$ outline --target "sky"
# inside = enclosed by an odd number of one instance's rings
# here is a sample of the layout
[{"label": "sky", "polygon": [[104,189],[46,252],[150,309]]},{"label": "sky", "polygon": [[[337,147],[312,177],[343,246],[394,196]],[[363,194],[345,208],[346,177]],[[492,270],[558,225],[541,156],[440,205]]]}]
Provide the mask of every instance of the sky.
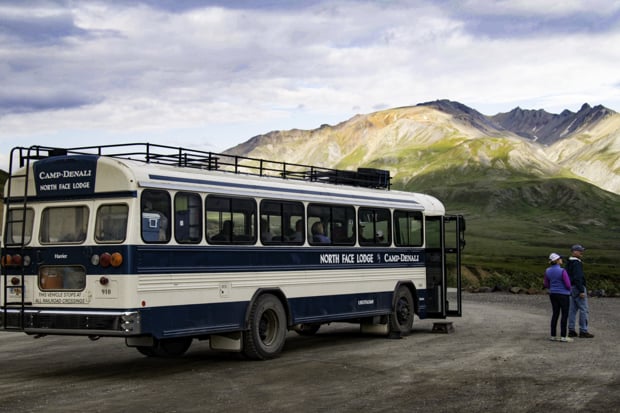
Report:
[{"label": "sky", "polygon": [[357,115],[441,99],[456,100],[488,116],[520,107],[558,113],[566,109],[576,112],[585,103],[620,111],[620,0],[378,0],[354,1],[332,0],[236,0],[224,1],[173,0],[39,1],[0,0],[0,169],[8,170],[8,157],[12,147],[38,145],[69,147],[118,143],[146,142],[219,152],[273,130],[314,129],[324,124],[335,125]]}]

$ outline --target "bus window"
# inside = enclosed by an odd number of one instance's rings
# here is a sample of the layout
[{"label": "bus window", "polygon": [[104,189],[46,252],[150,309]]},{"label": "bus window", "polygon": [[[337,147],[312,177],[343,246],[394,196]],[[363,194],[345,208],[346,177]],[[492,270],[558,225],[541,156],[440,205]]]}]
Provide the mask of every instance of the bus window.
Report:
[{"label": "bus window", "polygon": [[42,265],[39,270],[39,288],[42,290],[72,290],[79,291],[84,289],[86,284],[86,275],[84,267],[75,265],[59,266],[58,265],[50,266]]},{"label": "bus window", "polygon": [[199,243],[202,239],[202,200],[198,194],[190,193],[177,193],[175,197],[175,208],[174,212],[175,222],[175,238],[178,243]]},{"label": "bus window", "polygon": [[391,244],[391,217],[390,210],[386,209],[363,208],[359,208],[358,212],[359,224],[359,231],[358,235],[359,239],[359,244],[363,246],[385,246]]},{"label": "bus window", "polygon": [[128,214],[128,206],[124,204],[111,204],[109,205],[101,205],[97,211],[95,227],[95,241],[103,243],[108,242],[122,242],[126,239],[126,234]]},{"label": "bus window", "polygon": [[264,244],[303,244],[305,238],[304,217],[304,207],[302,203],[298,202],[271,200],[263,200],[260,205],[261,229],[261,242]]},{"label": "bus window", "polygon": [[68,206],[66,207],[52,207],[44,209],[41,216],[40,241],[43,244],[72,243],[80,243],[84,241],[86,236],[89,212],[87,207],[83,206]]},{"label": "bus window", "polygon": [[441,248],[441,233],[442,235],[441,226],[441,220],[436,218],[434,219],[430,219],[427,216],[426,225],[426,248]]},{"label": "bus window", "polygon": [[168,192],[160,190],[143,190],[141,198],[141,208],[142,212],[141,227],[142,239],[146,242],[168,242],[170,239],[170,231],[169,220],[171,209],[170,197]]},{"label": "bus window", "polygon": [[396,246],[422,246],[423,242],[422,217],[422,213],[418,211],[394,211],[394,235]]},{"label": "bus window", "polygon": [[[23,209],[11,209],[8,214],[8,223],[6,230],[4,244],[9,245],[22,244],[22,240],[25,245],[31,242],[32,235],[34,211],[31,209],[26,209],[25,219],[25,223],[23,222],[24,214]],[[22,237],[22,228],[24,228],[24,233]]]},{"label": "bus window", "polygon": [[308,236],[309,243],[313,245],[322,245],[326,244],[335,245],[354,245],[355,241],[355,209],[351,206],[322,205],[316,204],[310,204],[308,207],[308,216],[307,221],[310,232]]},{"label": "bus window", "polygon": [[254,199],[238,198],[209,195],[206,200],[207,239],[209,243],[218,244],[254,244],[256,241],[256,206]]}]

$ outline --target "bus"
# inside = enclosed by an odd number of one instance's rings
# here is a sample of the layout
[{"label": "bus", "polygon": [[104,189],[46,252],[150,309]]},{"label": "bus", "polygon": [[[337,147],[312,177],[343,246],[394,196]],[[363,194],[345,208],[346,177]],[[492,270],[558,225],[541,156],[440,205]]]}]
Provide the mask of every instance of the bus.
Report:
[{"label": "bus", "polygon": [[126,345],[147,356],[168,357],[183,356],[194,340],[207,340],[212,350],[240,352],[250,359],[263,360],[280,355],[289,330],[305,336],[315,334],[322,325],[339,322],[360,324],[361,332],[399,338],[412,330],[414,317],[443,319],[461,315],[461,251],[465,244],[465,221],[462,215],[447,215],[443,203],[429,195],[392,190],[390,172],[371,168],[340,170],[146,143],[131,143],[70,148],[38,146],[12,148],[8,176],[5,183],[1,258],[2,274],[0,329],[41,337],[51,335],[124,338]]}]

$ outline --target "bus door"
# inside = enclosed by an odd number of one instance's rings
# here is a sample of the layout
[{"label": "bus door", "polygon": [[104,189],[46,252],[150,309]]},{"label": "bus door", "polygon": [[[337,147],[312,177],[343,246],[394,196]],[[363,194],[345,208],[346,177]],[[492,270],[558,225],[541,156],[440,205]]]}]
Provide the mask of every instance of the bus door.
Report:
[{"label": "bus door", "polygon": [[462,316],[461,289],[461,252],[465,244],[464,236],[465,224],[463,216],[456,215],[454,216],[426,216],[426,281],[427,285],[425,302],[426,306],[426,317],[431,318],[445,318],[449,316]]}]

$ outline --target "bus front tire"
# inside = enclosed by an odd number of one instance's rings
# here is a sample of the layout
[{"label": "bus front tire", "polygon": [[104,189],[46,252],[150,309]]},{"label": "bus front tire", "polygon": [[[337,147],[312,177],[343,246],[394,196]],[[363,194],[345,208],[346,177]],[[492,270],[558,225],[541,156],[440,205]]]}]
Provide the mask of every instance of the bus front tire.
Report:
[{"label": "bus front tire", "polygon": [[286,315],[282,304],[278,298],[270,294],[266,294],[258,297],[254,302],[252,306],[249,318],[249,329],[243,332],[243,351],[246,357],[256,360],[263,360],[276,357],[281,351],[284,346],[287,330],[287,326]]},{"label": "bus front tire", "polygon": [[393,310],[390,316],[390,335],[407,335],[410,333],[413,326],[414,316],[414,304],[411,292],[407,287],[401,286],[395,293]]}]

